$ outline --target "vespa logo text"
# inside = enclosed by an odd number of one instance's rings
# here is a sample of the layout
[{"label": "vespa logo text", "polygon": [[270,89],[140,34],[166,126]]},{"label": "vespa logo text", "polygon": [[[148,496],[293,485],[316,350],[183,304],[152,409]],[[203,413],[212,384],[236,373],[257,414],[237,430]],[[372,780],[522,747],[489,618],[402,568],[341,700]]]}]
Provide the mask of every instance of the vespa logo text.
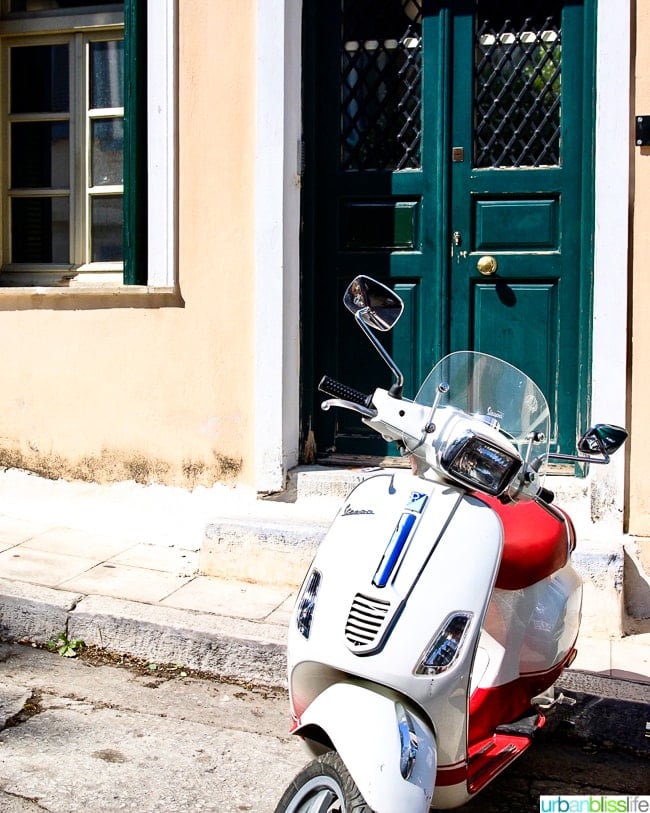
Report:
[{"label": "vespa logo text", "polygon": [[371,509],[358,509],[352,508],[350,504],[347,504],[342,512],[343,516],[360,515],[370,515],[376,513]]}]

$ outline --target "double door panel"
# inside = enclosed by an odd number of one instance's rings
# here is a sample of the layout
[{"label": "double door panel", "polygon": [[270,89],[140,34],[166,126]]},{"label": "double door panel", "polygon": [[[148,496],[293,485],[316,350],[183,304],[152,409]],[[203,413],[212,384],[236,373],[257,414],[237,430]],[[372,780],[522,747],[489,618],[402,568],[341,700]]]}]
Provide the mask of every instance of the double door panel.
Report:
[{"label": "double door panel", "polygon": [[340,306],[343,289],[354,275],[364,272],[393,286],[406,301],[405,314],[387,343],[404,372],[410,397],[441,354],[460,349],[474,349],[500,356],[526,371],[546,393],[552,408],[554,447],[572,448],[575,440],[584,329],[588,329],[589,255],[583,250],[590,212],[585,195],[591,171],[590,129],[582,126],[588,108],[583,6],[559,3],[517,4],[487,0],[447,3],[342,0],[328,16],[307,7],[305,63],[318,86],[306,84],[305,107],[308,123],[304,261],[312,286],[304,320],[311,340],[313,366],[305,384],[304,407],[313,423],[320,453],[385,454],[388,450],[349,412],[320,416],[314,382],[325,372],[361,389],[390,385],[390,374]]}]

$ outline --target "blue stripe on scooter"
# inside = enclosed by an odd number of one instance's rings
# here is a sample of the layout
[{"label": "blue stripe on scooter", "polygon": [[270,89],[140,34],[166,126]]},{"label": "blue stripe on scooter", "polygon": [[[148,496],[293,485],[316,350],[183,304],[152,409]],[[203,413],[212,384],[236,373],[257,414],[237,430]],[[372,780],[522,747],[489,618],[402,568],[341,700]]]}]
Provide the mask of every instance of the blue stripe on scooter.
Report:
[{"label": "blue stripe on scooter", "polygon": [[377,587],[381,588],[385,587],[394,569],[405,546],[416,520],[416,515],[412,513],[403,513],[393,533],[377,570],[373,579],[373,584]]}]

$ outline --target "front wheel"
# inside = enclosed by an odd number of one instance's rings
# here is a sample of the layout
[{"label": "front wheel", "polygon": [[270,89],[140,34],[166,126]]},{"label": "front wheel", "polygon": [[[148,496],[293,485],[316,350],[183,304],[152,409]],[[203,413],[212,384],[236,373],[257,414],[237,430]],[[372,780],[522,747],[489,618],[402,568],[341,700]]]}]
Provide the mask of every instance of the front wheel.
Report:
[{"label": "front wheel", "polygon": [[276,808],[274,813],[374,813],[366,803],[342,760],[336,752],[331,751],[315,759],[303,768],[286,790]]}]

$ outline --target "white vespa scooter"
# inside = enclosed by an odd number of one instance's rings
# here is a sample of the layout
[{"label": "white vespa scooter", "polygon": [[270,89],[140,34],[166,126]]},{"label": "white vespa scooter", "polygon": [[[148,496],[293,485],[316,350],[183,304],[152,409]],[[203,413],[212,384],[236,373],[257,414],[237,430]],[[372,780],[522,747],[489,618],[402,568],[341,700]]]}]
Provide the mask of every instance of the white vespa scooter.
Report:
[{"label": "white vespa scooter", "polygon": [[[391,290],[362,275],[349,286],[343,301],[398,379],[390,391],[378,389],[369,397],[325,377],[319,388],[334,397],[323,404],[356,410],[366,424],[410,454],[413,472],[386,469],[365,480],[350,493],[321,545],[302,586],[289,627],[288,668],[293,731],[301,737],[314,758],[290,784],[276,808],[276,813],[413,813],[462,806],[529,746],[534,732],[544,724],[544,710],[554,703],[552,684],[574,657],[581,609],[581,581],[568,560],[576,541],[570,518],[549,504],[554,496],[542,486],[541,470],[548,458],[549,410],[542,392],[523,372],[493,357],[473,352],[452,353],[434,367],[413,402],[401,397],[402,375],[371,330],[389,330],[401,315],[403,303]],[[579,442],[580,455],[561,458],[605,463],[627,437],[623,428],[597,424]]]}]

